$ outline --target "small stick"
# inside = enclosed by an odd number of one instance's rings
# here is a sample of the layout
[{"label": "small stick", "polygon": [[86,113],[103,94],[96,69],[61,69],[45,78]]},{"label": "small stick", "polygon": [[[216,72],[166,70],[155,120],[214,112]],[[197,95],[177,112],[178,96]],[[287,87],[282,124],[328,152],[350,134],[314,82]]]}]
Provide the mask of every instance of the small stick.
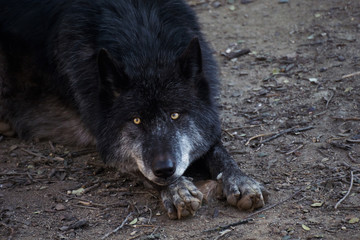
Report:
[{"label": "small stick", "polygon": [[36,157],[45,158],[45,159],[48,158],[44,156],[44,155],[32,152],[32,151],[22,148],[20,148],[21,150],[27,153]]},{"label": "small stick", "polygon": [[230,133],[230,132],[225,129],[222,130],[231,137],[234,138],[234,135]]},{"label": "small stick", "polygon": [[350,186],[347,192],[343,198],[342,198],[336,203],[335,208],[336,210],[338,207],[341,203],[343,201],[347,198],[350,193],[353,186],[353,171],[351,171],[351,175]]},{"label": "small stick", "polygon": [[360,143],[360,139],[355,139],[357,140],[351,139],[346,139],[347,142],[354,143]]},{"label": "small stick", "polygon": [[107,238],[108,237],[112,234],[115,233],[121,229],[125,224],[128,220],[129,218],[133,213],[134,212],[130,212],[121,224],[122,225],[120,225],[116,228],[110,232],[106,234],[101,238],[102,240]]},{"label": "small stick", "polygon": [[349,121],[360,121],[360,117],[350,117],[346,118],[340,117],[331,117],[336,120]]},{"label": "small stick", "polygon": [[253,213],[248,215],[248,216],[245,217],[248,218],[249,218],[254,216],[258,214],[273,208],[281,204],[282,204],[291,199],[294,197],[304,189],[301,189],[297,191],[290,196],[283,200],[279,202],[264,208],[259,210],[259,211]]},{"label": "small stick", "polygon": [[227,229],[231,227],[237,226],[243,224],[249,223],[250,222],[254,220],[250,218],[251,219],[243,219],[239,221],[226,225],[216,227],[211,229],[205,230],[202,232],[208,232],[219,231]]},{"label": "small stick", "polygon": [[152,212],[151,208],[148,208],[150,213],[149,216],[148,224],[150,224],[152,217]]},{"label": "small stick", "polygon": [[355,158],[351,155],[351,152],[348,152],[348,156],[352,162],[357,162]]},{"label": "small stick", "polygon": [[360,71],[352,73],[351,74],[343,75],[342,78],[343,79],[352,77],[358,75],[360,75]]},{"label": "small stick", "polygon": [[225,129],[225,130],[229,131],[233,131],[245,129],[250,128],[260,127],[263,125],[249,125],[251,126],[247,126],[237,127]]},{"label": "small stick", "polygon": [[289,155],[304,147],[303,143],[302,145],[299,146],[293,150],[289,151],[290,152],[285,153],[285,155]]},{"label": "small stick", "polygon": [[299,128],[290,128],[280,132],[271,137],[268,138],[260,142],[261,143],[263,143],[268,142],[281,136],[287,133],[289,133],[293,132],[293,133],[309,130],[315,127],[311,126],[307,126],[309,127]]},{"label": "small stick", "polygon": [[100,186],[100,184],[98,183],[95,184],[89,187],[84,189],[84,194]]},{"label": "small stick", "polygon": [[274,132],[270,132],[272,133],[266,133],[257,135],[250,138],[249,139],[245,144],[247,146],[250,142],[251,141],[257,138],[268,136],[269,136],[277,133]]},{"label": "small stick", "polygon": [[277,206],[291,199],[303,190],[304,189],[301,189],[297,191],[290,196],[283,200],[277,203],[271,205],[253,213],[248,215],[243,219],[237,222],[232,223],[227,225],[222,226],[218,226],[218,227],[202,231],[205,232],[209,232],[223,230],[232,227],[247,223],[253,221],[252,217],[260,213],[264,212]]},{"label": "small stick", "polygon": [[330,102],[334,96],[336,94],[334,92],[330,92],[332,93],[329,99],[327,100],[326,105],[326,109],[327,109]]}]

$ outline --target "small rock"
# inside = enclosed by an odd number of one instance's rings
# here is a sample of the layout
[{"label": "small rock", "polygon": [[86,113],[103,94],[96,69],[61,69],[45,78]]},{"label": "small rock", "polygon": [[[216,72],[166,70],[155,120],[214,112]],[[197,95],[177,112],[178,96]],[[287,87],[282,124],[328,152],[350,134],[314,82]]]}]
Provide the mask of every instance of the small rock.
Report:
[{"label": "small rock", "polygon": [[66,207],[62,204],[58,203],[60,204],[56,204],[55,209],[55,210],[60,211],[62,211],[66,209]]},{"label": "small rock", "polygon": [[218,1],[216,1],[212,3],[212,7],[214,8],[217,8],[221,6],[222,4]]},{"label": "small rock", "polygon": [[250,49],[246,48],[246,49],[237,50],[230,52],[232,51],[227,52],[229,51],[226,51],[227,54],[225,56],[229,59],[237,58],[239,57],[250,53]]},{"label": "small rock", "polygon": [[341,62],[344,61],[345,61],[345,57],[340,55],[337,57],[337,60]]},{"label": "small rock", "polygon": [[325,67],[323,67],[319,69],[319,72],[323,72],[327,71],[327,68]]},{"label": "small rock", "polygon": [[238,92],[235,92],[230,96],[235,97],[240,97],[241,96],[241,92],[237,91]]},{"label": "small rock", "polygon": [[318,83],[318,79],[316,78],[309,78],[309,81],[312,83]]},{"label": "small rock", "polygon": [[288,0],[279,0],[278,3],[281,4],[288,3]]}]

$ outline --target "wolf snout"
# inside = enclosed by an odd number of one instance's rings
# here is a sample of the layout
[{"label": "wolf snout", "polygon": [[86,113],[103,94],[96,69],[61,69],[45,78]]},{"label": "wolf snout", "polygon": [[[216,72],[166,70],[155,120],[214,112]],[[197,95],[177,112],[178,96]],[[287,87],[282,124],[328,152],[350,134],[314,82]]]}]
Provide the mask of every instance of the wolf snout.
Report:
[{"label": "wolf snout", "polygon": [[160,155],[155,158],[152,163],[152,170],[155,176],[159,177],[160,178],[167,178],[171,176],[175,173],[176,167],[174,163],[170,158],[165,155]]}]

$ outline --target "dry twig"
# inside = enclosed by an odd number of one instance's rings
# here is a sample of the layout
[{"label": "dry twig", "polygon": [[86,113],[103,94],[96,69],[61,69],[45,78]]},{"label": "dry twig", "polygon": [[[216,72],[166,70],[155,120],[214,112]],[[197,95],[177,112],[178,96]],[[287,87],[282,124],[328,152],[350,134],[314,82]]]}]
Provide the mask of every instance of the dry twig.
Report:
[{"label": "dry twig", "polygon": [[360,139],[355,139],[357,140],[351,139],[346,139],[347,142],[354,143],[360,143]]},{"label": "dry twig", "polygon": [[260,209],[260,210],[248,215],[246,218],[249,218],[259,214],[263,212],[273,208],[281,204],[282,204],[291,199],[301,192],[304,189],[301,189],[297,191],[287,198],[277,203],[271,205],[262,209]]},{"label": "dry twig", "polygon": [[291,199],[303,190],[304,189],[300,189],[293,194],[287,198],[277,203],[271,205],[253,213],[248,215],[243,219],[239,221],[226,225],[216,227],[211,229],[205,230],[202,232],[208,232],[219,231],[227,229],[231,227],[232,227],[248,223],[252,221],[253,221],[252,217],[257,215],[268,210],[273,208]]},{"label": "dry twig", "polygon": [[328,100],[327,99],[326,105],[326,109],[327,109],[330,102],[331,101],[335,94],[334,92],[330,92],[332,93]]},{"label": "dry twig", "polygon": [[342,117],[338,117],[334,116],[333,118],[332,116],[332,119],[346,121],[360,121],[360,117],[350,117],[346,118]]},{"label": "dry twig", "polygon": [[342,198],[336,203],[335,208],[336,210],[341,203],[342,202],[347,198],[350,193],[353,186],[353,177],[354,179],[353,175],[353,171],[351,171],[351,175],[350,186],[347,192],[343,198]]},{"label": "dry twig", "polygon": [[285,153],[285,155],[289,155],[299,150],[304,147],[304,144],[301,145],[294,149],[290,151]]},{"label": "dry twig", "polygon": [[23,148],[20,148],[20,150],[22,150],[24,152],[29,154],[33,156],[47,159],[48,158],[43,155],[38,153],[36,153],[31,151]]},{"label": "dry twig", "polygon": [[270,132],[272,133],[266,133],[257,135],[250,138],[249,139],[245,144],[246,146],[249,145],[250,141],[251,141],[257,138],[268,136],[276,134],[275,132]]},{"label": "dry twig", "polygon": [[286,129],[277,133],[274,132],[270,133],[260,134],[252,137],[244,144],[247,145],[249,144],[251,140],[261,137],[274,135],[264,140],[260,141],[260,144],[268,142],[281,136],[287,133],[295,133],[304,131],[309,130],[315,127],[311,126],[308,126],[308,127],[301,128],[297,128],[293,127],[292,128]]},{"label": "dry twig", "polygon": [[133,213],[134,212],[130,212],[121,224],[116,228],[110,232],[106,234],[101,238],[102,240],[107,238],[108,237],[112,234],[117,232],[118,231],[122,228],[123,228],[127,221],[128,221],[129,217],[131,217]]},{"label": "dry twig", "polygon": [[360,71],[352,73],[351,74],[343,75],[342,78],[343,79],[352,77],[358,75],[360,75]]}]

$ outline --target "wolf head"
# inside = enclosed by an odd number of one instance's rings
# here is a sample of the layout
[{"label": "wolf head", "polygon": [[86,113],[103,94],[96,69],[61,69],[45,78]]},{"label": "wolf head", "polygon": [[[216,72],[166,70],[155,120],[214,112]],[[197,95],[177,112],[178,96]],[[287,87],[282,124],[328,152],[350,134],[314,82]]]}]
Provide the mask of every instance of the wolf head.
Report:
[{"label": "wolf head", "polygon": [[157,68],[147,67],[140,67],[137,72],[131,70],[122,62],[113,58],[106,50],[102,49],[98,55],[99,74],[100,80],[99,101],[104,113],[104,119],[99,128],[99,133],[97,137],[98,147],[103,158],[106,163],[126,172],[139,171],[149,180],[159,185],[166,185],[171,183],[181,176],[192,162],[203,155],[219,139],[220,133],[218,115],[214,103],[211,82],[205,76],[203,69],[203,59],[198,38],[193,38],[181,55],[165,64],[155,64]]}]

